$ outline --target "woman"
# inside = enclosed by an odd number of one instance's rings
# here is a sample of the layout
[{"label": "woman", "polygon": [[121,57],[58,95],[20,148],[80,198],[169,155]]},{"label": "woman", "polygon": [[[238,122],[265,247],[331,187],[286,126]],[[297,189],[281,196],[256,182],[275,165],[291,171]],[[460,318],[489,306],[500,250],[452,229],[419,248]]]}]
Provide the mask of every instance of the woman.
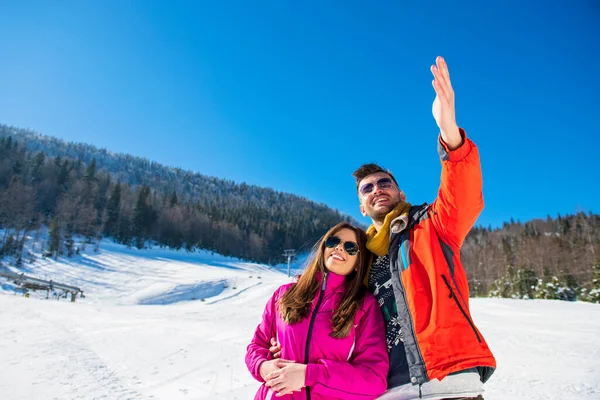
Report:
[{"label": "woman", "polygon": [[[277,289],[267,304],[262,319],[247,350],[246,363],[254,378],[264,383],[256,393],[255,400],[279,397],[286,399],[374,399],[385,391],[389,364],[383,319],[376,301],[363,284],[371,254],[366,250],[366,236],[363,231],[347,223],[340,223],[329,230],[316,245],[305,271],[296,283],[286,284]],[[273,359],[269,351],[271,338],[276,338],[281,347],[281,359]]]}]

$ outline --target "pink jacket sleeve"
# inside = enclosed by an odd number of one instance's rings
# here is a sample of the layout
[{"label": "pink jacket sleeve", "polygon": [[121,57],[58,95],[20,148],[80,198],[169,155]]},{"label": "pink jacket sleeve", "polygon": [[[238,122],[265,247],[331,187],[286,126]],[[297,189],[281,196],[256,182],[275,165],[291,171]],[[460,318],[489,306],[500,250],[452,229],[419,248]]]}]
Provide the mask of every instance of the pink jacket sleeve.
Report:
[{"label": "pink jacket sleeve", "polygon": [[251,343],[247,346],[247,350],[245,360],[248,370],[254,378],[260,382],[265,382],[260,373],[260,365],[265,361],[273,359],[269,351],[270,345],[270,339],[276,335],[276,330],[275,326],[276,318],[276,303],[279,298],[281,288],[279,288],[268,301],[264,310],[261,323],[257,326]]},{"label": "pink jacket sleeve", "polygon": [[356,337],[355,348],[352,358],[347,362],[321,359],[316,363],[309,363],[306,375],[306,385],[311,388],[311,392],[318,394],[324,398],[341,398],[350,400],[359,399],[374,399],[380,395],[386,390],[387,384],[386,378],[389,370],[389,359],[385,335],[385,328],[381,312],[374,297],[369,293],[364,300],[365,313],[356,327]]}]

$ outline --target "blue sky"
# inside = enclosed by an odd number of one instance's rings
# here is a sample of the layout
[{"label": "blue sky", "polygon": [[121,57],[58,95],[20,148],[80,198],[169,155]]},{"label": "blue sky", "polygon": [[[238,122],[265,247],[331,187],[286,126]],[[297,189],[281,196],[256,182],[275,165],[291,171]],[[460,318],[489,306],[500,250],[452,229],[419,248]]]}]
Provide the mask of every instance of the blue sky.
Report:
[{"label": "blue sky", "polygon": [[378,162],[394,173],[411,203],[431,202],[437,194],[440,166],[436,150],[437,128],[430,109],[434,96],[429,68],[439,54],[448,61],[456,94],[457,120],[479,147],[482,159],[485,207],[477,224],[498,226],[511,218],[522,220],[583,211],[600,212],[599,146],[600,142],[600,85],[597,71],[600,64],[600,4],[594,0],[530,2],[426,2],[298,2],[108,1],[96,2],[14,2],[2,5],[0,16],[0,122],[34,130],[70,141],[83,142],[209,175],[290,192],[321,202],[366,222],[359,214],[352,173],[361,163]]}]

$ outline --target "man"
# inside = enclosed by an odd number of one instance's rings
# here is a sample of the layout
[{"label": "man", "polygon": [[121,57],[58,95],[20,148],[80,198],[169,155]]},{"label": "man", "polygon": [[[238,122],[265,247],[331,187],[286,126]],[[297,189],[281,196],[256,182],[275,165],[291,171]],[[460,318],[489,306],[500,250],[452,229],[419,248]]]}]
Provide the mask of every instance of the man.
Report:
[{"label": "man", "polygon": [[[371,217],[372,224],[366,232],[369,238],[367,246],[375,255],[370,269],[367,283],[370,290],[376,297],[385,319],[390,365],[387,391],[379,400],[446,399],[482,399],[483,383],[492,375],[497,363],[470,315],[468,282],[460,258],[461,245],[483,208],[481,171],[478,150],[456,123],[453,91],[447,65],[440,56],[431,70],[434,76],[433,84],[436,95],[433,105],[433,114],[440,131],[438,149],[442,163],[441,183],[437,198],[431,205],[413,206],[407,202],[393,175],[376,164],[365,164],[354,172],[362,215]],[[273,338],[271,351],[277,358],[279,347]]]},{"label": "man", "polygon": [[453,92],[447,65],[439,56],[431,70],[434,76],[433,84],[436,95],[433,106],[433,114],[440,131],[438,149],[442,164],[441,184],[436,200],[430,205],[412,206],[405,201],[405,197],[392,174],[375,164],[365,164],[354,172],[362,215],[371,217],[372,223],[367,232],[369,239],[367,246],[375,255],[369,274],[368,286],[377,299],[386,321],[386,332],[390,357],[390,371],[388,377],[388,391],[379,399],[482,399],[483,384],[492,374],[496,366],[496,362],[483,337],[472,320],[469,310],[469,290],[466,275],[460,260],[460,249],[464,239],[483,209],[481,169],[477,147],[456,124]]}]

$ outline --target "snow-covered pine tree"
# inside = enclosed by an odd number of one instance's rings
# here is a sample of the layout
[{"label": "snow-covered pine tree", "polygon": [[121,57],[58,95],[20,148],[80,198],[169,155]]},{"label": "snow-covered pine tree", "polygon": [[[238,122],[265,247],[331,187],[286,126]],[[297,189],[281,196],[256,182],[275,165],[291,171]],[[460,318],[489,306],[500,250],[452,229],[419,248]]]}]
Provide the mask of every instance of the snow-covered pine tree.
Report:
[{"label": "snow-covered pine tree", "polygon": [[588,294],[588,298],[590,302],[596,303],[600,303],[600,260],[592,267],[593,271],[592,288]]}]

